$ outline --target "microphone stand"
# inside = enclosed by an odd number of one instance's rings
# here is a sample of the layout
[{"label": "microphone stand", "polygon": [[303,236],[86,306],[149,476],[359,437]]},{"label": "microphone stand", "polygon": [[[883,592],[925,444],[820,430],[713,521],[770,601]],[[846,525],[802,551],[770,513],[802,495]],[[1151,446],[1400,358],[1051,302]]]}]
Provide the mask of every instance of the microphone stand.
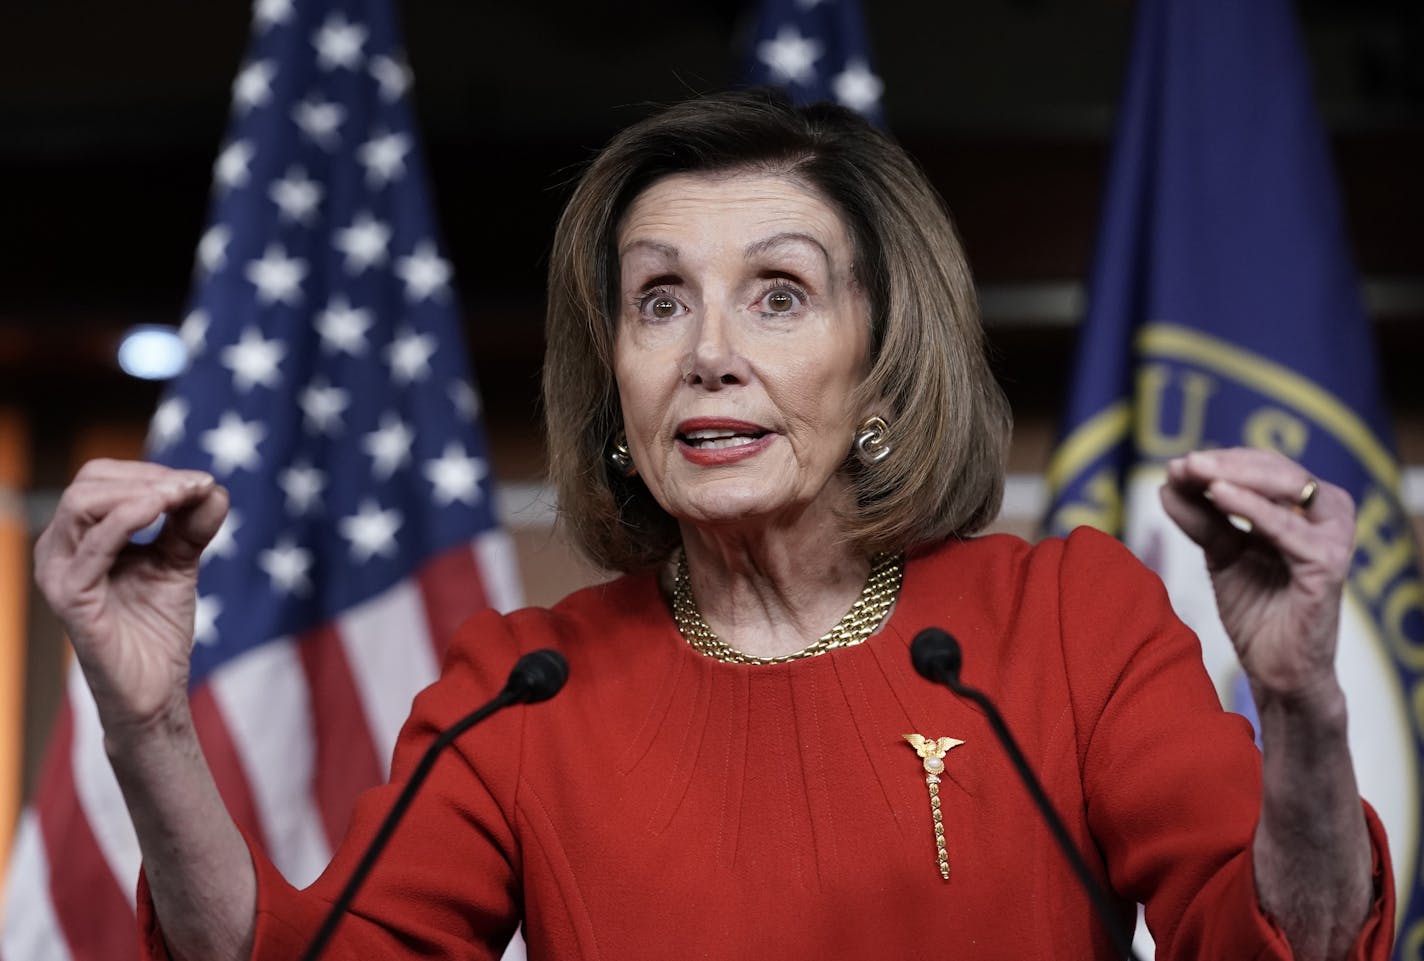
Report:
[{"label": "microphone stand", "polygon": [[317,961],[327,945],[367,876],[375,864],[432,768],[439,754],[460,735],[500,710],[517,703],[541,701],[553,696],[563,684],[567,676],[567,666],[562,657],[553,651],[541,650],[523,656],[513,670],[503,690],[491,700],[444,730],[427,748],[341,892],[331,906],[316,934],[301,957],[301,961]]},{"label": "microphone stand", "polygon": [[[1140,961],[1132,947],[1131,937],[1117,921],[1111,901],[1092,873],[994,703],[981,691],[963,684],[959,678],[962,655],[957,641],[946,632],[931,627],[917,635],[912,645],[912,657],[917,671],[930,680],[944,684],[955,694],[971,701],[982,709],[1015,770],[1049,828],[1057,844],[1077,876],[1095,911],[1104,925],[1117,954],[1124,959]],[[927,652],[931,645],[942,645],[945,649],[929,656],[916,652],[915,648]]]}]

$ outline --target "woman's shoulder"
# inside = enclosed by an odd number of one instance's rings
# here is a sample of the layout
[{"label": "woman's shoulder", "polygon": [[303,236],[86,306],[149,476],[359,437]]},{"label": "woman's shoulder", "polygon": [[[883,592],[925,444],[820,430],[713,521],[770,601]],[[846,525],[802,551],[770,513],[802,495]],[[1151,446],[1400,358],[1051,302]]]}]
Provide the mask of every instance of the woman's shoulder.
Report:
[{"label": "woman's shoulder", "polygon": [[989,634],[1030,623],[1041,636],[1055,636],[1081,622],[1090,625],[1102,624],[1103,610],[1110,608],[1157,619],[1171,609],[1161,579],[1130,552],[1125,545],[1101,531],[1080,527],[1065,537],[1055,537],[1033,542],[1002,533],[948,541],[911,553],[905,572],[904,590],[910,603],[923,605],[936,616],[945,616],[946,604],[956,612],[975,612]]},{"label": "woman's shoulder", "polygon": [[927,593],[952,594],[981,614],[992,633],[1017,627],[1040,639],[1055,638],[1067,649],[1081,647],[1069,660],[1106,667],[1114,660],[1106,654],[1109,647],[1127,659],[1145,639],[1185,631],[1173,610],[1163,580],[1116,538],[1093,528],[1079,527],[1064,537],[1046,538],[1034,543],[1010,535],[991,535],[943,544],[927,552],[915,582]]},{"label": "woman's shoulder", "polygon": [[916,548],[909,552],[909,562],[923,568],[952,570],[961,578],[967,570],[992,577],[1072,576],[1080,572],[1092,574],[1093,570],[1143,568],[1141,562],[1117,539],[1092,527],[1079,527],[1064,537],[1048,537],[1034,542],[1008,533],[985,534],[966,538],[953,538]]},{"label": "woman's shoulder", "polygon": [[626,655],[660,635],[670,620],[653,575],[626,575],[577,590],[550,607],[527,607],[504,613],[487,609],[467,619],[456,633],[446,659],[446,671],[477,667],[481,671],[505,669],[525,653],[545,647],[562,653],[574,670],[591,658],[604,662],[617,655]]},{"label": "woman's shoulder", "polygon": [[668,618],[654,575],[635,574],[621,576],[576,590],[548,608],[527,608],[508,615],[514,630],[544,635],[549,642],[573,643],[635,636],[642,631],[653,630]]}]

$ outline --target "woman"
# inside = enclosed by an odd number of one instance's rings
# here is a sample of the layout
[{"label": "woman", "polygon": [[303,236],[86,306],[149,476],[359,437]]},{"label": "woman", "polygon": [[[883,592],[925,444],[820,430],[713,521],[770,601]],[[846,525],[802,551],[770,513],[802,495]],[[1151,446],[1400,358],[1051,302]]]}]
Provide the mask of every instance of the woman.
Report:
[{"label": "woman", "polygon": [[[912,674],[907,644],[927,624],[949,628],[965,646],[966,679],[997,698],[1094,870],[1125,902],[1145,901],[1162,958],[1387,958],[1392,906],[1383,831],[1357,798],[1332,654],[1352,532],[1349,496],[1275,454],[1244,450],[1196,454],[1168,465],[1165,509],[1205,550],[1224,618],[1254,688],[1265,747],[1264,773],[1245,723],[1220,711],[1191,633],[1171,614],[1160,584],[1111,540],[1088,531],[1033,547],[1010,537],[968,538],[994,516],[1000,498],[1009,415],[985,363],[967,268],[937,198],[907,156],[851,114],[831,107],[798,110],[759,92],[712,97],[675,107],[622,133],[589,168],[559,225],[551,268],[546,406],[554,475],[575,540],[596,561],[630,576],[575,594],[553,609],[476,616],[458,634],[440,680],[417,699],[392,765],[397,785],[435,732],[493,693],[520,652],[552,645],[569,657],[573,682],[549,705],[505,713],[460,741],[440,764],[341,928],[330,958],[496,957],[521,918],[533,958],[928,958],[1111,957],[1106,937],[977,711]],[[71,630],[146,857],[140,901],[148,955],[191,959],[296,957],[392,800],[394,787],[368,793],[330,870],[309,892],[294,892],[228,819],[197,747],[184,695],[198,553],[222,521],[226,495],[206,474],[100,462],[80,472],[38,548],[40,584]],[[167,510],[170,523],[150,549],[126,547],[128,536]]]}]

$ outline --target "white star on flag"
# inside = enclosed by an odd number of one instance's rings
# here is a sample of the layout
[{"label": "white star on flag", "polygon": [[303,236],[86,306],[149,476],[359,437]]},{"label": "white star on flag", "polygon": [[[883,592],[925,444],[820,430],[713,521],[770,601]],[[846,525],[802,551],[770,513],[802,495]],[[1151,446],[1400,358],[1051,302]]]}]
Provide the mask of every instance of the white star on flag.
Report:
[{"label": "white star on flag", "polygon": [[213,171],[214,179],[224,190],[231,190],[244,186],[250,179],[249,165],[255,155],[255,151],[251,144],[245,140],[238,140],[226,145],[215,162]]},{"label": "white star on flag", "polygon": [[451,275],[449,263],[439,256],[433,243],[423,240],[411,255],[397,260],[395,272],[405,284],[406,300],[417,302],[433,297],[437,299],[447,291]]},{"label": "white star on flag", "polygon": [[286,346],[278,339],[266,340],[256,326],[248,326],[243,332],[238,342],[223,349],[220,356],[221,364],[233,372],[234,387],[241,393],[246,393],[254,386],[259,384],[267,388],[275,388],[280,383],[279,366],[286,353]]},{"label": "white star on flag", "polygon": [[273,182],[269,189],[269,197],[279,208],[280,219],[287,222],[294,222],[309,226],[323,195],[323,188],[315,181],[309,178],[301,167],[293,166],[284,178]]},{"label": "white star on flag", "polygon": [[313,95],[295,105],[292,110],[292,118],[307,138],[319,146],[327,150],[332,150],[338,143],[337,133],[346,116],[345,108],[336,103],[322,100],[320,95]]},{"label": "white star on flag", "polygon": [[356,217],[351,226],[336,232],[333,246],[345,255],[345,270],[354,275],[359,274],[371,266],[384,263],[387,258],[387,246],[391,237],[391,228],[374,218],[367,212],[362,212]]},{"label": "white star on flag", "polygon": [[362,57],[362,48],[367,38],[367,29],[360,24],[348,22],[339,12],[329,15],[323,24],[311,39],[317,53],[317,61],[321,69],[329,71],[337,68],[354,69],[359,67]]},{"label": "white star on flag", "polygon": [[422,380],[432,372],[428,361],[436,353],[437,345],[434,337],[427,334],[418,334],[412,329],[407,327],[400,330],[384,353],[391,370],[393,382],[402,386]]},{"label": "white star on flag", "polygon": [[271,579],[273,589],[282,594],[308,595],[312,589],[312,584],[308,575],[314,559],[312,552],[299,546],[289,537],[284,537],[274,547],[261,551],[258,556],[258,565]]},{"label": "white star on flag", "polygon": [[147,442],[154,451],[161,451],[181,439],[185,430],[185,424],[189,409],[188,402],[179,395],[168,398],[159,405],[151,421]]},{"label": "white star on flag", "polygon": [[349,405],[349,391],[332,386],[323,378],[313,381],[302,393],[298,402],[304,413],[306,427],[310,433],[335,436],[344,427],[341,416]]},{"label": "white star on flag", "polygon": [[462,380],[452,382],[448,389],[448,394],[456,410],[467,420],[472,421],[479,415],[480,403],[478,395],[468,382]]},{"label": "white star on flag", "polygon": [[363,564],[376,554],[388,557],[396,556],[397,550],[395,535],[399,530],[403,519],[401,513],[394,509],[381,510],[376,502],[368,499],[361,504],[357,514],[342,518],[338,524],[339,534],[350,542],[350,552],[353,560]]},{"label": "white star on flag", "polygon": [[409,87],[411,82],[410,72],[403,63],[384,55],[377,55],[371,58],[369,72],[379,85],[379,94],[385,102],[393,102],[399,99]]},{"label": "white star on flag", "polygon": [[469,456],[462,444],[452,441],[447,444],[441,457],[425,462],[424,475],[433,485],[433,495],[438,505],[445,506],[458,500],[473,506],[481,497],[480,482],[489,472],[482,459]]},{"label": "white star on flag", "polygon": [[211,274],[221,269],[226,263],[226,250],[231,238],[231,231],[223,224],[214,224],[203,233],[197,248],[197,259],[200,270],[206,274]]},{"label": "white star on flag", "polygon": [[279,474],[278,483],[286,495],[286,508],[291,515],[300,517],[308,513],[312,507],[320,503],[320,498],[326,486],[325,474],[309,463],[302,461],[293,464]]},{"label": "white star on flag", "polygon": [[286,23],[290,18],[293,11],[292,0],[255,0],[253,14],[254,20],[260,32],[264,32],[277,24]]},{"label": "white star on flag", "polygon": [[256,286],[258,301],[267,305],[279,302],[292,306],[298,305],[302,299],[301,282],[309,272],[305,261],[297,258],[289,258],[281,245],[275,243],[268,246],[262,258],[248,263],[246,277]]},{"label": "white star on flag", "polygon": [[757,57],[770,68],[777,79],[782,82],[810,83],[814,78],[814,62],[824,53],[821,44],[814,39],[803,37],[795,27],[790,25],[780,28],[774,40],[760,42]]},{"label": "white star on flag", "polygon": [[210,645],[215,644],[218,639],[216,628],[216,621],[222,610],[222,603],[220,598],[213,595],[197,597],[195,605],[194,641],[199,644]]},{"label": "white star on flag", "polygon": [[412,147],[411,138],[404,133],[386,133],[374,137],[358,148],[357,159],[365,167],[367,182],[372,189],[379,189],[405,173],[404,159]]},{"label": "white star on flag", "polygon": [[203,351],[206,346],[206,334],[211,320],[203,309],[195,309],[188,314],[181,325],[179,331],[179,336],[187,349],[191,360]]},{"label": "white star on flag", "polygon": [[372,472],[379,481],[389,479],[397,470],[409,462],[414,435],[411,429],[394,413],[387,413],[382,418],[380,428],[362,437],[362,448],[373,459]]},{"label": "white star on flag", "polygon": [[233,104],[241,113],[265,105],[272,97],[271,84],[276,75],[276,67],[271,60],[253,61],[246,65],[234,80],[232,87]]},{"label": "white star on flag", "polygon": [[257,446],[266,435],[266,427],[259,421],[244,421],[234,410],[223,413],[218,427],[203,432],[200,446],[212,457],[214,473],[228,475],[238,468],[255,471],[260,467],[261,460],[257,452]]},{"label": "white star on flag", "polygon": [[832,89],[839,103],[853,110],[863,113],[873,108],[877,105],[884,90],[883,82],[869,70],[868,66],[863,60],[852,60],[847,63],[847,68],[832,79]]},{"label": "white star on flag", "polygon": [[199,562],[205,564],[214,558],[231,559],[236,551],[235,533],[242,525],[242,514],[234,508],[229,510],[218,530],[203,551]]},{"label": "white star on flag", "polygon": [[375,322],[371,311],[363,308],[352,308],[346,296],[342,294],[335,294],[325,309],[317,316],[315,324],[321,340],[323,350],[328,353],[345,353],[354,357],[363,354],[367,347],[366,334]]}]

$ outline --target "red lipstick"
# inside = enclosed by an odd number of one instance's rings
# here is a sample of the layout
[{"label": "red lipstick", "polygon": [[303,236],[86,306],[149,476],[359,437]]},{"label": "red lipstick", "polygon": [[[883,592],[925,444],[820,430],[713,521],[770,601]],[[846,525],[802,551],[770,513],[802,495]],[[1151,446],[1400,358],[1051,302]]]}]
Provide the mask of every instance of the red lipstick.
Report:
[{"label": "red lipstick", "polygon": [[757,455],[773,443],[777,435],[759,425],[734,419],[701,417],[685,420],[677,425],[677,444],[679,452],[690,462],[699,466],[717,466],[738,462]]}]

